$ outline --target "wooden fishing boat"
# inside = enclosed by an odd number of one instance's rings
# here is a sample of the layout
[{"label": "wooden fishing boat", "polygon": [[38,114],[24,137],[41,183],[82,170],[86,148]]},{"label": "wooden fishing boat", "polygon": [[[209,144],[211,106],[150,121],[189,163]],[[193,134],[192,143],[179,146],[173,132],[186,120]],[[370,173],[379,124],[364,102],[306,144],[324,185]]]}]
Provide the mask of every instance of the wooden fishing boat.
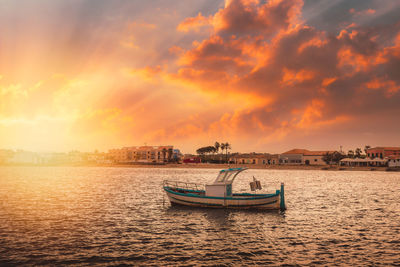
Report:
[{"label": "wooden fishing boat", "polygon": [[[248,168],[231,168],[221,170],[213,183],[205,185],[194,183],[190,183],[164,180],[163,187],[171,203],[174,204],[197,207],[218,208],[252,209],[275,210],[273,209],[284,211],[286,208],[284,194],[284,184],[281,182],[281,188],[274,193],[270,194],[235,193],[232,193],[232,184],[238,174],[246,170]],[[261,189],[260,182],[253,177],[254,181],[250,183],[252,190]]]}]

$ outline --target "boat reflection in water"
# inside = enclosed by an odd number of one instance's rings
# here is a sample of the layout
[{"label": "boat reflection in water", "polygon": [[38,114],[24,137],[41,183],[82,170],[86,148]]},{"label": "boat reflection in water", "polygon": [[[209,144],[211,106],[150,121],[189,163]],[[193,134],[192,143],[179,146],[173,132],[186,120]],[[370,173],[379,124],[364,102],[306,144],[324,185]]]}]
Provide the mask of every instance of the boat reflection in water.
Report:
[{"label": "boat reflection in water", "polygon": [[[283,211],[286,209],[284,195],[284,183],[281,184],[281,188],[274,193],[268,194],[234,193],[232,190],[232,185],[238,174],[246,170],[248,168],[231,168],[221,170],[213,183],[205,185],[199,184],[164,180],[163,187],[171,203],[172,204],[176,204],[196,207],[219,208],[249,209],[272,210],[279,210]],[[250,183],[251,188],[252,190],[261,189],[260,182],[253,177],[254,181]]]}]

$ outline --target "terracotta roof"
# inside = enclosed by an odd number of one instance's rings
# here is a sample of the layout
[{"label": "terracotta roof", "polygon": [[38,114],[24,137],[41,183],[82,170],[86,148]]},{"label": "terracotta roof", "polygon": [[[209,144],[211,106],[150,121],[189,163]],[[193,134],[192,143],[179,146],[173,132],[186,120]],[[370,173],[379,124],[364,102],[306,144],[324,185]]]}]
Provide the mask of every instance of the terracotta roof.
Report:
[{"label": "terracotta roof", "polygon": [[328,153],[333,153],[337,151],[309,151],[305,153],[304,154],[304,155],[313,156],[322,156]]},{"label": "terracotta roof", "polygon": [[303,154],[311,151],[304,149],[293,149],[291,150],[290,150],[286,152],[282,153],[283,154]]}]

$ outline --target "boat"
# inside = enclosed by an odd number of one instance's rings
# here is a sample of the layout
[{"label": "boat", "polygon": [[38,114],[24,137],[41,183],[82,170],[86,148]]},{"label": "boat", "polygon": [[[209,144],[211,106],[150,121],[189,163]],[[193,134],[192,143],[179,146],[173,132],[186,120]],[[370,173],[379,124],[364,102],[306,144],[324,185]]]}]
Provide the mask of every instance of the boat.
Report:
[{"label": "boat", "polygon": [[[284,192],[284,185],[282,182],[280,189],[275,192],[270,194],[244,193],[233,193],[232,188],[232,184],[237,176],[249,168],[230,168],[221,170],[213,183],[204,185],[196,183],[192,183],[166,180],[163,181],[163,188],[167,195],[172,205],[182,205],[195,207],[216,208],[250,209],[269,210],[286,210]],[[261,184],[253,177],[254,181],[250,183],[251,188],[253,191],[261,188]]]}]

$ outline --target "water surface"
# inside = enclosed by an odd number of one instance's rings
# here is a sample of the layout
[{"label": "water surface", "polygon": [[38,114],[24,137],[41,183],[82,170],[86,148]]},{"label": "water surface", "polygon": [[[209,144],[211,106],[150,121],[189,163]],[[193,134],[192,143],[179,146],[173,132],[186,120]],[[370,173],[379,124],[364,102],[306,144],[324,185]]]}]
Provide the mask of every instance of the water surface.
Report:
[{"label": "water surface", "polygon": [[251,170],[242,174],[234,186],[234,191],[247,191],[253,175],[259,179],[266,190],[272,192],[279,188],[279,182],[285,182],[286,200],[288,209],[285,213],[182,208],[171,207],[161,188],[163,179],[208,183],[216,177],[217,170],[209,169],[120,168],[75,167],[0,167],[0,264],[29,265],[47,264],[104,265],[258,265],[371,265],[400,265],[400,174],[381,172],[347,172],[296,170]]}]

